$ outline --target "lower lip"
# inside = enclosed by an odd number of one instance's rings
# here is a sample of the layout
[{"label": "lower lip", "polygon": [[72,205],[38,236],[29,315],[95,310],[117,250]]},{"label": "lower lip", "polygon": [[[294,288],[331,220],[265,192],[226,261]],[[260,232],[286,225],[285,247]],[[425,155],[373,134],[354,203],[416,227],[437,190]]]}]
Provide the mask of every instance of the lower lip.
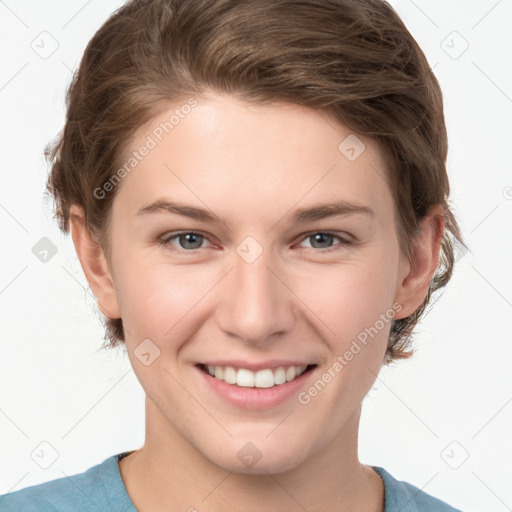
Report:
[{"label": "lower lip", "polygon": [[310,369],[293,380],[289,382],[269,388],[252,388],[233,385],[217,379],[205,372],[200,368],[196,366],[196,369],[205,383],[219,396],[236,407],[250,409],[268,409],[277,406],[291,397],[298,394],[299,390],[304,386],[305,382],[313,372],[315,368]]}]

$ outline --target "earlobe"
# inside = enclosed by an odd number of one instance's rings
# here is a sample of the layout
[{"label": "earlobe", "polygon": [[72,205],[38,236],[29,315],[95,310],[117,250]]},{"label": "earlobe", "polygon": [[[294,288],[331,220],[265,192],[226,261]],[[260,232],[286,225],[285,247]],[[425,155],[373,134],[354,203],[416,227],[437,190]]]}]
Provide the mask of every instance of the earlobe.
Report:
[{"label": "earlobe", "polygon": [[98,306],[103,315],[113,319],[120,318],[121,314],[116,290],[112,276],[108,267],[106,258],[100,244],[93,239],[86,225],[84,209],[77,205],[72,205],[70,209],[70,217],[71,233],[73,241],[80,263],[90,287],[98,302]]},{"label": "earlobe", "polygon": [[441,205],[434,205],[429,210],[427,214],[420,223],[420,231],[413,243],[413,249],[410,263],[406,261],[402,268],[408,269],[399,286],[395,300],[402,305],[401,313],[394,318],[405,318],[415,312],[421,305],[425,299],[433,276],[437,267],[444,233],[444,215]]}]

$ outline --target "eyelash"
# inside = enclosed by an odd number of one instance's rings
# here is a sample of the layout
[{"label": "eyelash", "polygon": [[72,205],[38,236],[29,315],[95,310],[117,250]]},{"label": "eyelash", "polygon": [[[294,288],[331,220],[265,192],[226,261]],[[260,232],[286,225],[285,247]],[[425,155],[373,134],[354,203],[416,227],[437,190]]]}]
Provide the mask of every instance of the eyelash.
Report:
[{"label": "eyelash", "polygon": [[[340,240],[339,246],[336,246],[325,249],[309,248],[305,248],[313,251],[323,253],[328,253],[339,250],[342,250],[346,247],[352,245],[352,242],[346,240],[335,233],[327,231],[317,231],[306,234],[302,237],[301,241],[305,240],[319,234],[336,237]],[[192,254],[203,248],[191,249],[187,250],[183,249],[170,248],[171,244],[171,241],[183,235],[191,234],[198,235],[206,240],[208,238],[200,232],[190,231],[180,231],[182,232],[177,232],[158,240],[159,244],[165,248],[181,253],[187,253]]]}]

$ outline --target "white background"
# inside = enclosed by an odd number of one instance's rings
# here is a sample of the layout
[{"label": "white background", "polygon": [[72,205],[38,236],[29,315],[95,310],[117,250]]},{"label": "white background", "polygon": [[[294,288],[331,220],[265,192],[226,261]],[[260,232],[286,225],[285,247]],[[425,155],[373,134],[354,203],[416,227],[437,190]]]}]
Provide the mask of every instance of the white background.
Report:
[{"label": "white background", "polygon": [[[458,262],[451,282],[417,330],[415,357],[383,370],[366,400],[361,421],[360,456],[362,463],[376,465],[467,512],[503,512],[512,509],[512,371],[512,273],[510,269],[512,250],[512,34],[512,0],[459,1],[393,0],[392,4],[424,51],[443,89],[450,146],[448,164],[454,209],[470,249]],[[0,216],[1,235],[0,310],[2,328],[0,370],[0,494],[83,471],[118,452],[139,448],[144,440],[144,395],[123,351],[99,351],[104,332],[91,293],[77,259],[71,239],[62,235],[52,219],[51,204],[42,201],[47,169],[43,156],[44,145],[62,129],[65,114],[64,93],[89,39],[121,1],[107,0],[47,2],[0,1],[0,35],[2,43],[0,98],[2,110]],[[55,52],[44,60],[31,47],[45,30],[59,43]],[[35,257],[31,248],[43,237],[49,237],[59,250],[46,264]],[[59,455],[49,469],[41,469],[30,456],[48,442]]]}]

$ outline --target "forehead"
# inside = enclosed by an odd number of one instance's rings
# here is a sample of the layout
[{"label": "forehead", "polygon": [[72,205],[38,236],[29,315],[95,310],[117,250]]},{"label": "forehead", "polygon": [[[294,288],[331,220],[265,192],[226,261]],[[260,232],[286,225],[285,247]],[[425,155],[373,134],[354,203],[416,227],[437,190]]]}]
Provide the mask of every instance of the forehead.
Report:
[{"label": "forehead", "polygon": [[139,152],[136,163],[122,183],[115,200],[133,213],[150,202],[166,196],[211,210],[216,215],[228,217],[232,209],[240,219],[268,212],[269,216],[309,205],[346,199],[350,202],[372,206],[375,211],[389,209],[392,199],[387,181],[387,169],[382,153],[374,140],[356,134],[324,113],[299,105],[277,102],[270,105],[254,105],[228,95],[212,95],[195,98],[195,103],[185,100],[162,109],[154,118],[139,129],[123,156],[125,162]]}]

